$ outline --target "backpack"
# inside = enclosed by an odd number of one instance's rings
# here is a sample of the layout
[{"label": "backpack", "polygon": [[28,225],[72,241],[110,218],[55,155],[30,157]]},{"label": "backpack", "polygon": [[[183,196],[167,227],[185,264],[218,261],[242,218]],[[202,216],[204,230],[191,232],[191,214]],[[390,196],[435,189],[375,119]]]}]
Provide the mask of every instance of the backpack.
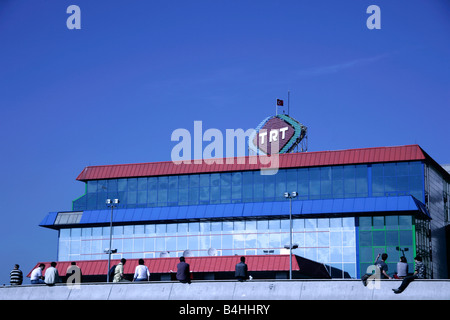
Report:
[{"label": "backpack", "polygon": [[109,282],[113,282],[113,280],[115,272],[116,265],[113,265],[110,269],[108,273],[109,277]]}]

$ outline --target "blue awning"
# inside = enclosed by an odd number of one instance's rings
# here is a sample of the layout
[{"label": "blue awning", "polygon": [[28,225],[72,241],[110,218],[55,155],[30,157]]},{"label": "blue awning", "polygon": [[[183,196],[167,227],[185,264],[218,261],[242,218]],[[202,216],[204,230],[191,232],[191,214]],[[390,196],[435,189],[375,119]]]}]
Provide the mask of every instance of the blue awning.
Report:
[{"label": "blue awning", "polygon": [[[240,219],[263,218],[285,218],[289,216],[289,201],[279,201],[275,202],[265,202],[184,206],[118,209],[114,209],[113,224],[145,223],[180,221],[189,221],[207,219]],[[418,215],[423,219],[430,219],[430,215],[423,203],[411,196],[395,196],[391,197],[375,197],[336,199],[313,200],[292,200],[292,213],[294,217],[316,217],[374,215],[396,215],[413,214]],[[94,225],[104,225],[110,222],[110,210],[91,210],[72,212],[82,216],[77,223],[73,224],[74,219],[57,219],[60,214],[68,215],[68,212],[51,212],[43,219],[40,226],[58,229],[68,227],[70,225],[55,221],[72,221],[71,226]]]}]

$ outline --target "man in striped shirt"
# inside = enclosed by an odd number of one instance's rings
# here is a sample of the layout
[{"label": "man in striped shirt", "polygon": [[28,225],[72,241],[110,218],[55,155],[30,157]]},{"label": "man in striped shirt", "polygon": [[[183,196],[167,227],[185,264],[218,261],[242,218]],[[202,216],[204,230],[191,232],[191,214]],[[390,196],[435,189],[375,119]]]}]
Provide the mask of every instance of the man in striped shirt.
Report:
[{"label": "man in striped shirt", "polygon": [[15,264],[14,268],[10,273],[10,284],[13,285],[21,285],[23,281],[23,276],[22,271],[18,268],[21,267],[17,264]]}]

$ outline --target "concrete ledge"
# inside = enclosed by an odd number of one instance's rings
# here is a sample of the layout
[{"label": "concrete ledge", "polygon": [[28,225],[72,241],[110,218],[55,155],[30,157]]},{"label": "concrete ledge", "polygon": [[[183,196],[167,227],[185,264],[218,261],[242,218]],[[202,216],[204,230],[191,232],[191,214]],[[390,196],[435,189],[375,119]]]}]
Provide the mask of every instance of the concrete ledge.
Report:
[{"label": "concrete ledge", "polygon": [[400,285],[401,280],[379,280],[379,286],[372,289],[363,286],[360,280],[262,280],[244,282],[230,281],[195,281],[190,284],[183,284],[178,282],[120,283],[115,284],[105,283],[82,284],[77,288],[70,288],[63,284],[53,286],[39,285],[9,286],[0,288],[0,300],[450,300],[450,280],[414,280],[402,294],[394,294],[392,290]]}]

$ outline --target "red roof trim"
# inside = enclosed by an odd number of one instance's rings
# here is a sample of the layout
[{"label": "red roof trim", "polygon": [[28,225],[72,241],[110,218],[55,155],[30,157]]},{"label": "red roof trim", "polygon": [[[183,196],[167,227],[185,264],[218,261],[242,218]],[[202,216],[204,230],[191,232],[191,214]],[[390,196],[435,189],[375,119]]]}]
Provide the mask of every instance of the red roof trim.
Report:
[{"label": "red roof trim", "polygon": [[[255,159],[260,160],[255,156],[242,158],[229,158],[217,159],[213,164],[209,164],[204,159],[198,164],[199,160],[178,164],[169,161],[163,162],[94,166],[85,167],[76,180],[84,181],[102,179],[155,176],[196,173],[219,172],[228,172],[246,170],[258,170],[269,166],[261,164],[258,160],[255,165],[250,161]],[[335,165],[358,164],[380,162],[409,161],[425,160],[429,157],[422,150],[418,145],[405,145],[407,146],[384,147],[330,151],[325,151],[302,153],[292,153],[279,155],[279,168],[290,168]],[[233,159],[233,164],[227,164],[227,160]],[[223,164],[217,164],[220,160]],[[243,163],[238,162],[243,159]]]},{"label": "red roof trim", "polygon": [[[205,257],[186,257],[186,262],[190,264],[190,270],[193,272],[235,272],[235,266],[240,260],[240,256],[218,256],[212,257],[209,256]],[[246,261],[249,270],[256,271],[285,271],[289,270],[289,255],[257,255],[253,256],[246,256]],[[143,263],[149,268],[150,273],[165,273],[176,272],[179,258],[146,258]],[[91,260],[87,261],[79,261],[75,263],[79,266],[83,275],[106,275],[108,262],[107,260]],[[127,259],[124,269],[125,274],[134,274],[135,268],[138,264],[138,259]],[[57,268],[61,276],[65,275],[67,270],[71,264],[70,260],[69,261],[57,262]],[[292,268],[295,272],[300,270],[297,259],[292,258]],[[40,262],[28,273],[27,277],[31,277],[31,271],[38,267],[40,263],[44,263],[48,269],[50,262]],[[111,266],[119,264],[120,260],[111,260]]]}]

